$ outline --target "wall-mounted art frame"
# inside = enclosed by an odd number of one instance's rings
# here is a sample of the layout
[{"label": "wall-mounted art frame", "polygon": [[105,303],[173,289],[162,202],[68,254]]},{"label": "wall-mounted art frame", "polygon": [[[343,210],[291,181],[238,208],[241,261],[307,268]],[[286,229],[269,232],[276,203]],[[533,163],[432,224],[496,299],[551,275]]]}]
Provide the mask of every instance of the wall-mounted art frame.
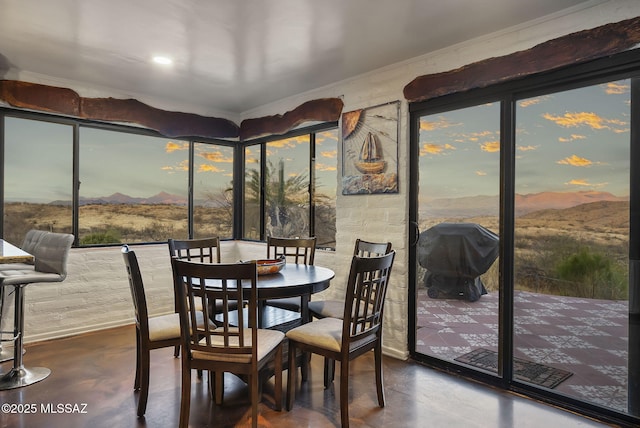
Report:
[{"label": "wall-mounted art frame", "polygon": [[398,193],[398,149],[399,129],[398,125],[400,105],[399,100],[363,109],[347,112],[342,115],[342,142],[343,146],[342,179],[342,195],[369,194]]}]

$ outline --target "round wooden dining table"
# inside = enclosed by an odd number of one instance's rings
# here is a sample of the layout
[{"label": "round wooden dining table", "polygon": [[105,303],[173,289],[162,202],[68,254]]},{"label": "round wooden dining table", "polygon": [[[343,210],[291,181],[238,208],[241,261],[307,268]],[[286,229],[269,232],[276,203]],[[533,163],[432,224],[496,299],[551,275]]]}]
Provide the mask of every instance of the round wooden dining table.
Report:
[{"label": "round wooden dining table", "polygon": [[[303,324],[311,320],[308,308],[308,304],[312,294],[322,291],[328,288],[331,280],[335,277],[335,273],[330,269],[318,266],[301,264],[287,263],[283,267],[279,272],[271,274],[258,275],[257,286],[257,292],[259,315],[258,323],[259,327],[263,327],[264,321],[265,304],[266,300],[271,299],[301,297],[301,307],[300,320]],[[207,281],[207,286],[211,286],[215,287],[217,283]]]},{"label": "round wooden dining table", "polygon": [[335,273],[330,269],[320,266],[286,263],[280,271],[274,274],[263,275],[259,275],[257,284],[259,305],[261,314],[264,310],[264,300],[271,299],[297,297],[301,297],[301,319],[303,323],[310,321],[310,315],[308,309],[308,305],[311,295],[324,290],[328,288],[331,280],[335,277]]}]

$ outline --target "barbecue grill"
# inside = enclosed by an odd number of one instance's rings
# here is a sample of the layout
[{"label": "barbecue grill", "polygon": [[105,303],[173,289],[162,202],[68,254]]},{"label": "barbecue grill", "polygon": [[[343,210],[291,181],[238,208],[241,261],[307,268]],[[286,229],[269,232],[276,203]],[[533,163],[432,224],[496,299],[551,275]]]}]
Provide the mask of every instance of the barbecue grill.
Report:
[{"label": "barbecue grill", "polygon": [[481,295],[487,294],[486,288],[480,278],[491,266],[497,257],[499,249],[499,239],[497,235],[489,230],[475,223],[440,223],[421,233],[418,242],[418,263],[427,270],[422,280],[427,289],[428,296],[432,298],[463,298],[473,302],[479,299]]}]

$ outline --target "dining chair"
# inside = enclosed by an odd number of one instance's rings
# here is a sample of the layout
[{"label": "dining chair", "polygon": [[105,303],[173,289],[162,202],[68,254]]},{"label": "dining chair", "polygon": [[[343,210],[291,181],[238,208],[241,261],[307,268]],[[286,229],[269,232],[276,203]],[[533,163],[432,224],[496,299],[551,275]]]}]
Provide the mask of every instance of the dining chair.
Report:
[{"label": "dining chair", "polygon": [[[212,237],[182,240],[176,239],[168,239],[168,245],[170,256],[185,260],[202,262],[203,263],[220,263],[221,259],[220,243],[219,236]],[[178,313],[177,291],[174,288],[174,300],[176,313]],[[179,345],[175,349],[175,356],[179,356]],[[234,310],[238,305],[234,302]],[[203,310],[198,305],[197,310]]]},{"label": "dining chair", "polygon": [[[327,317],[304,324],[287,332],[289,352],[303,351],[318,354],[335,361],[340,361],[340,406],[342,427],[349,427],[348,405],[349,375],[350,361],[373,349],[375,362],[375,374],[378,402],[380,408],[385,405],[382,371],[382,325],[385,299],[395,254],[395,250],[389,253],[378,257],[365,257],[353,256],[347,286],[343,315],[343,319]],[[289,359],[286,407],[289,411],[293,405],[297,372],[294,359]],[[303,383],[308,369],[307,358],[302,358]]]},{"label": "dining chair", "polygon": [[[217,381],[226,372],[247,376],[251,400],[251,425],[257,428],[258,410],[261,390],[259,386],[260,370],[270,362],[274,362],[275,387],[274,400],[276,410],[280,411],[282,406],[282,344],[285,334],[276,330],[258,329],[257,324],[258,315],[257,300],[257,263],[214,264],[200,263],[171,258],[175,287],[179,292],[180,320],[182,332],[182,382],[180,416],[180,427],[187,427],[189,421],[191,386],[191,370],[195,368],[215,373],[216,382],[214,396],[218,404],[222,404],[221,383]],[[190,330],[189,326],[196,317],[195,300],[202,300],[202,307],[207,317],[209,308],[221,306],[223,310],[217,316],[218,321],[217,328],[206,324],[201,328]],[[243,301],[247,301],[247,310],[231,312],[230,302]]]},{"label": "dining chair", "polygon": [[[344,300],[318,300],[309,302],[308,306],[311,317],[320,319],[327,317],[342,319],[344,310]],[[387,254],[392,250],[392,242],[380,243],[356,239],[354,249],[354,255],[362,257],[375,257]],[[333,382],[335,370],[335,361],[325,358],[324,365],[324,385],[326,389]]]},{"label": "dining chair", "polygon": [[74,240],[74,235],[65,233],[58,233],[43,231],[27,233],[31,240],[29,244],[25,246],[34,257],[34,264],[14,264],[12,269],[6,269],[0,270],[0,284],[3,293],[5,287],[13,287],[14,299],[14,318],[13,335],[14,349],[13,366],[11,370],[3,375],[0,381],[0,390],[16,388],[32,384],[45,378],[51,373],[50,369],[42,367],[24,368],[23,363],[24,317],[24,292],[27,285],[38,283],[63,282],[67,276],[67,263],[70,250]]},{"label": "dining chair", "polygon": [[[327,317],[342,318],[344,309],[344,300],[319,300],[309,302],[309,311],[311,316],[319,319]],[[387,254],[392,250],[392,242],[381,243],[366,241],[360,239],[356,239],[353,254],[362,257],[375,257]]]},{"label": "dining chair", "polygon": [[[284,255],[288,262],[292,262],[298,264],[313,265],[314,263],[316,244],[316,237],[296,238],[273,237],[269,236],[267,239],[267,258],[269,259],[278,257]],[[266,300],[265,305],[296,312],[301,312],[302,301],[300,297],[290,297],[292,298],[270,299]]]},{"label": "dining chair", "polygon": [[[135,312],[136,330],[136,369],[134,385],[134,390],[140,391],[137,413],[141,418],[145,414],[149,390],[150,360],[150,350],[168,347],[179,347],[181,343],[180,318],[179,313],[149,317],[143,281],[137,257],[135,251],[129,249],[128,245],[123,245],[121,249],[126,269]],[[205,325],[202,311],[197,311],[196,321],[198,325]]]}]

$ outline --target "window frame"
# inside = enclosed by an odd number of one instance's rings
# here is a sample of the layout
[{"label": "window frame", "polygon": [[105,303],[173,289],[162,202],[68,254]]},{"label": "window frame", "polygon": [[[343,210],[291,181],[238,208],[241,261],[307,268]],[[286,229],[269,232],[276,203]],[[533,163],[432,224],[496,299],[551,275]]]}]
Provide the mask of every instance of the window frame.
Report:
[{"label": "window frame", "polygon": [[[312,235],[315,230],[315,205],[313,196],[315,192],[315,133],[338,128],[338,121],[312,125],[279,135],[272,135],[250,140],[241,141],[196,137],[178,138],[189,143],[188,159],[189,163],[187,196],[188,200],[187,221],[189,238],[194,236],[194,144],[210,144],[233,148],[233,183],[241,183],[245,174],[244,162],[245,160],[244,151],[247,146],[256,145],[260,146],[261,156],[260,172],[262,189],[264,186],[266,163],[266,144],[272,141],[304,135],[309,135],[310,145],[310,154],[308,162],[310,186],[309,215],[309,230]],[[80,182],[79,173],[80,131],[81,127],[161,138],[173,138],[146,128],[60,116],[46,113],[25,111],[9,107],[0,106],[0,177],[4,177],[5,117],[11,117],[73,126],[72,152],[73,175],[72,190],[72,232],[75,237],[73,247],[102,247],[117,246],[122,244],[79,245],[79,190]],[[244,206],[244,186],[233,184],[233,203],[232,236],[222,239],[251,240],[243,238],[244,232],[243,214]],[[260,241],[266,240],[264,211],[265,203],[263,191],[260,206]],[[4,216],[4,186],[0,186],[0,215]],[[4,236],[4,222],[0,222],[0,236]],[[135,244],[155,244],[159,242],[141,242]]]},{"label": "window frame", "polygon": [[[412,359],[448,371],[454,371],[483,383],[514,391],[569,409],[579,409],[581,413],[599,418],[606,417],[614,421],[638,422],[638,416],[622,413],[569,397],[562,397],[556,393],[538,390],[513,380],[514,303],[514,263],[513,250],[515,243],[515,184],[516,104],[519,100],[622,79],[635,81],[631,88],[632,98],[630,143],[632,150],[630,155],[632,160],[640,157],[640,110],[634,100],[640,98],[640,50],[636,49],[608,57],[506,82],[409,104],[409,166],[410,170],[409,191],[409,242],[413,244],[408,256],[408,266],[409,296],[416,296],[418,280],[415,267],[417,263],[416,246],[419,232],[417,224],[420,117],[490,102],[500,102],[500,190],[499,228],[500,244],[499,262],[500,280],[499,317],[499,337],[502,357],[498,364],[502,369],[500,376],[489,375],[446,361],[416,352],[416,299],[410,297],[408,301],[408,339],[409,353]],[[633,201],[630,207],[629,258],[640,266],[640,206],[634,206]],[[640,168],[631,169],[631,193],[639,194]],[[640,290],[635,290],[637,296],[630,295],[630,320],[640,315],[640,307],[632,308],[632,302],[640,303]],[[635,366],[636,374],[640,371],[640,361],[634,361]],[[629,282],[630,291],[634,285]]]},{"label": "window frame", "polygon": [[[267,155],[267,144],[271,142],[295,137],[303,135],[309,135],[310,152],[308,165],[310,189],[309,194],[309,213],[308,217],[309,231],[309,236],[314,236],[315,232],[315,188],[316,138],[316,134],[321,132],[338,128],[338,122],[328,122],[297,129],[284,134],[276,135],[271,135],[250,140],[246,140],[241,143],[243,157],[241,164],[243,168],[242,175],[239,176],[244,178],[244,149],[249,146],[255,145],[260,147],[260,186],[262,190],[260,201],[261,206],[260,233],[259,241],[266,241],[265,208],[266,203],[264,190],[266,185]],[[237,200],[235,210],[242,210],[236,212],[244,212],[244,193]],[[257,241],[244,238],[244,224],[241,224],[236,239],[242,239],[252,241]],[[235,191],[239,187],[244,192],[244,186],[233,186]]]}]

